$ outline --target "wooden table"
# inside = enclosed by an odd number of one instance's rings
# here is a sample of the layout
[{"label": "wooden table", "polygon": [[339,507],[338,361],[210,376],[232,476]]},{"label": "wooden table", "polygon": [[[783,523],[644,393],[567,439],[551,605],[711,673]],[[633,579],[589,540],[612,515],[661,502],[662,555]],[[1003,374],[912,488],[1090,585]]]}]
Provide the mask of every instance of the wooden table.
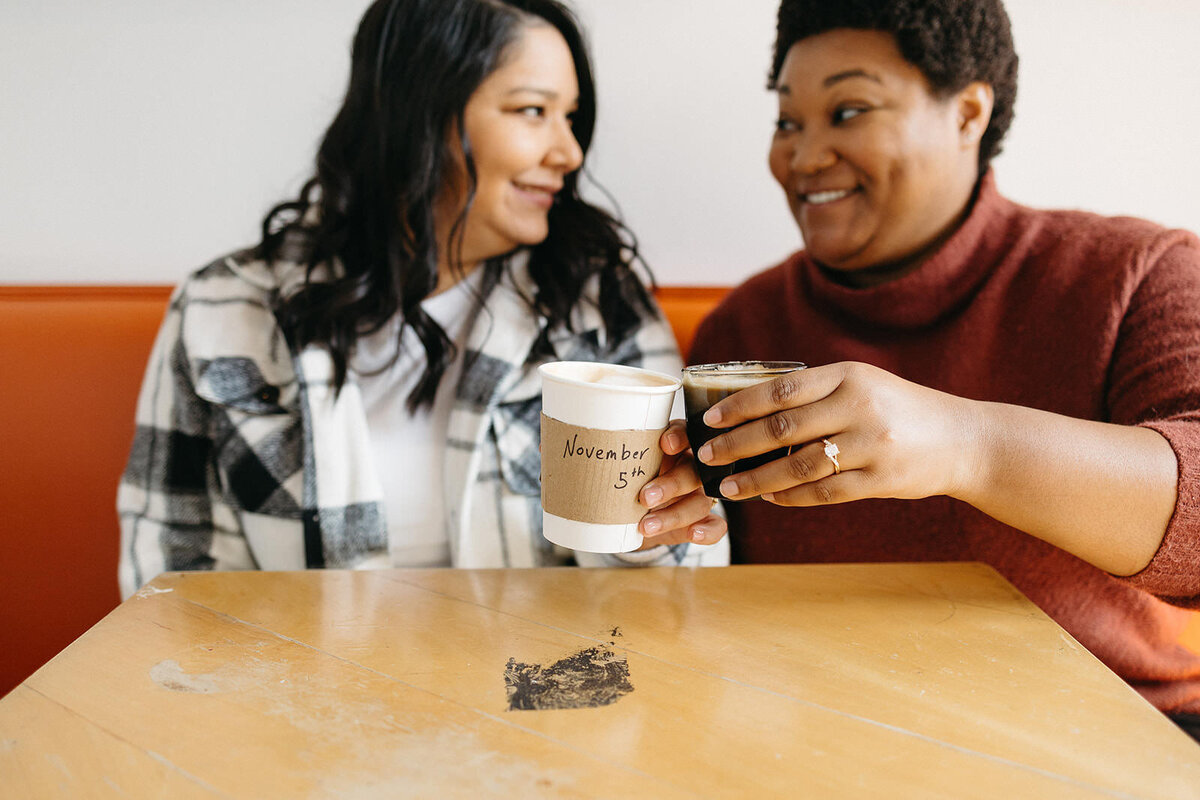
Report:
[{"label": "wooden table", "polygon": [[631,797],[1200,798],[1200,749],[990,568],[979,564],[746,566],[721,569],[610,569],[327,571],[287,573],[176,573],[160,576],[0,701],[0,795],[7,797]]}]

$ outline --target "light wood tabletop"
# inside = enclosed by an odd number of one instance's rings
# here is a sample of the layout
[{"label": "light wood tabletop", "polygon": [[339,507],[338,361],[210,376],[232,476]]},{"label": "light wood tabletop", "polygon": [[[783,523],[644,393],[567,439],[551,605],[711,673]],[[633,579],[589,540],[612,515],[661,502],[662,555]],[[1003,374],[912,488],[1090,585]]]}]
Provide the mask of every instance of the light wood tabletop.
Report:
[{"label": "light wood tabletop", "polygon": [[1200,748],[991,569],[982,564],[744,566],[702,569],[399,570],[163,574],[0,701],[0,795],[7,797],[338,797],[629,797],[1200,798]]}]

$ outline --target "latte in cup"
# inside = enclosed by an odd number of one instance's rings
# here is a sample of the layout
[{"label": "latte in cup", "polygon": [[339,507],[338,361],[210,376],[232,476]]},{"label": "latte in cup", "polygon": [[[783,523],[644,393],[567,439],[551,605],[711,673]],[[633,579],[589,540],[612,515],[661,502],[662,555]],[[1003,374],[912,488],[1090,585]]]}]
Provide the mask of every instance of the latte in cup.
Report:
[{"label": "latte in cup", "polygon": [[[730,429],[713,429],[703,423],[702,417],[709,408],[721,400],[741,390],[799,369],[804,369],[806,365],[800,362],[760,361],[744,361],[692,366],[684,368],[682,381],[689,443],[695,453],[705,442]],[[750,470],[786,455],[788,448],[781,448],[766,454],[741,460],[728,465],[710,466],[697,461],[696,466],[707,497],[724,499],[719,490],[721,480],[735,473]]]},{"label": "latte in cup", "polygon": [[637,502],[641,488],[658,474],[664,454],[658,442],[667,425],[680,380],[676,377],[630,366],[584,362],[552,362],[538,367],[543,382],[541,428],[541,495],[543,511],[543,535],[551,542],[577,550],[600,553],[629,552],[644,544],[637,526],[646,509]]},{"label": "latte in cup", "polygon": [[638,387],[659,387],[678,386],[677,381],[667,376],[654,373],[649,371],[631,368],[618,365],[584,363],[576,362],[569,368],[558,368],[557,375],[561,378],[573,379],[582,382],[610,386]]}]

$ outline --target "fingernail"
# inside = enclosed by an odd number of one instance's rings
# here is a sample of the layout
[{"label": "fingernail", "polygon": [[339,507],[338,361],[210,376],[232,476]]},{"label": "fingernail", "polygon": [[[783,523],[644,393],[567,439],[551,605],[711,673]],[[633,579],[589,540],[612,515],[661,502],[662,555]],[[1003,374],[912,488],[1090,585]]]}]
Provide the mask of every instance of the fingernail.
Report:
[{"label": "fingernail", "polygon": [[645,504],[648,508],[652,508],[660,504],[663,498],[663,490],[655,485],[647,486],[643,491],[643,499]]},{"label": "fingernail", "polygon": [[671,450],[677,452],[683,449],[684,443],[681,436],[673,432],[672,432],[667,435],[667,441]]},{"label": "fingernail", "polygon": [[719,409],[714,406],[706,411],[702,418],[703,422],[711,427],[716,427],[722,421],[722,415]]},{"label": "fingernail", "polygon": [[693,542],[701,543],[705,540],[705,535],[703,530],[699,528],[694,528],[691,533],[691,537]]},{"label": "fingernail", "polygon": [[662,523],[658,518],[650,517],[643,520],[642,526],[645,534],[650,535],[657,534],[661,529]]},{"label": "fingernail", "polygon": [[711,446],[707,444],[702,445],[700,449],[696,454],[697,458],[702,462],[707,463],[713,456],[713,452]]},{"label": "fingernail", "polygon": [[768,502],[774,502],[774,493],[765,493],[759,496]]},{"label": "fingernail", "polygon": [[727,497],[732,497],[738,494],[739,490],[737,482],[731,478],[725,478],[719,486],[721,494]]}]

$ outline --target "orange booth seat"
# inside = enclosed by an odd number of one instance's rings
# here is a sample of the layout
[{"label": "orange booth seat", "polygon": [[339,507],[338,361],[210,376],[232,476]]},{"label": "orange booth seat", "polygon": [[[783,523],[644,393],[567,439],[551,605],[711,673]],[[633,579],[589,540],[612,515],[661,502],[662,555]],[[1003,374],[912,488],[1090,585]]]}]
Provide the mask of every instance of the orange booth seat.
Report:
[{"label": "orange booth seat", "polygon": [[135,403],[147,358],[170,291],[165,287],[0,287],[0,498],[0,694],[9,690],[116,606],[119,600],[116,576],[119,537],[114,494],[133,436]]},{"label": "orange booth seat", "polygon": [[[135,402],[148,355],[170,292],[170,287],[61,286],[51,287],[0,286],[0,527],[0,695],[7,692],[119,604],[116,576],[119,534],[115,505],[116,486],[133,436]],[[662,287],[656,292],[684,353],[688,352],[697,324],[728,290],[723,287]],[[1200,650],[1200,618],[1198,614],[1187,635],[1192,647]]]}]

